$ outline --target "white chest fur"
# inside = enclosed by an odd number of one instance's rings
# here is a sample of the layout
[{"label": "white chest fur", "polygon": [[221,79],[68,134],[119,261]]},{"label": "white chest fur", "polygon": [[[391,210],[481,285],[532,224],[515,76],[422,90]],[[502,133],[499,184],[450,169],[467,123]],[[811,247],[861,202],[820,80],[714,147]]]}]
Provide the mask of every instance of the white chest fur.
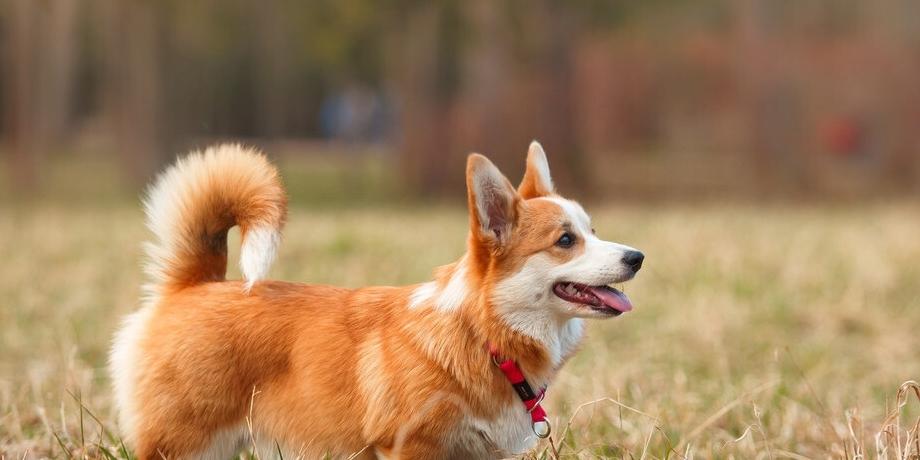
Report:
[{"label": "white chest fur", "polygon": [[484,435],[501,456],[509,456],[523,453],[533,448],[537,443],[538,439],[533,432],[531,424],[531,418],[520,401],[515,401],[504,406],[495,419],[489,420],[471,420],[473,426]]},{"label": "white chest fur", "polygon": [[[534,434],[530,415],[522,402],[516,398],[510,404],[506,404],[501,409],[497,417],[491,420],[471,420],[471,424],[487,438],[500,455],[509,456],[524,453],[536,446],[539,438]],[[541,342],[546,347],[554,366],[557,367],[576,350],[584,335],[584,325],[582,320],[576,318],[565,322],[559,327],[544,327],[534,328],[544,333],[531,335]],[[528,381],[535,390],[549,386],[549,381],[535,381],[531,376]]]}]

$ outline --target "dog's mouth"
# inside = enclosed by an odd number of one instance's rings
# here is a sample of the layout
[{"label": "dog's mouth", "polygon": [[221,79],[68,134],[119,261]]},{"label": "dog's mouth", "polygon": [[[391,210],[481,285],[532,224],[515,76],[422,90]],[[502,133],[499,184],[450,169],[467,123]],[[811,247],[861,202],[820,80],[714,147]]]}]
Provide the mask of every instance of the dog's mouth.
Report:
[{"label": "dog's mouth", "polygon": [[617,289],[606,285],[596,286],[590,286],[578,283],[564,282],[554,284],[553,291],[556,296],[568,302],[584,305],[596,311],[616,316],[629,311],[633,308],[629,299],[623,292]]}]

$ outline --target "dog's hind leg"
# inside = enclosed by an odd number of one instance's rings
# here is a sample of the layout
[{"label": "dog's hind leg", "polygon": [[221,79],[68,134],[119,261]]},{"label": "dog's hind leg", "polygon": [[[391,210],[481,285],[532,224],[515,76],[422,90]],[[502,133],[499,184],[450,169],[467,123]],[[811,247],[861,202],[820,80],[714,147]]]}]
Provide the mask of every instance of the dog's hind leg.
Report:
[{"label": "dog's hind leg", "polygon": [[165,459],[190,460],[226,460],[235,456],[244,446],[244,442],[247,437],[244,425],[238,424],[209,432],[199,427],[191,426],[187,424],[176,424],[143,430],[139,433],[136,452],[138,460],[161,460]]}]

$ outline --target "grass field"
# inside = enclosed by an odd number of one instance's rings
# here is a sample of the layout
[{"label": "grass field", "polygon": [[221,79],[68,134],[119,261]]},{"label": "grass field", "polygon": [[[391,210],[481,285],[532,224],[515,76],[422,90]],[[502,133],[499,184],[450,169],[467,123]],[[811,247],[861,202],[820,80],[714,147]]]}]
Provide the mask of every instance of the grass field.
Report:
[{"label": "grass field", "polygon": [[[897,399],[901,383],[920,379],[920,207],[912,204],[829,207],[680,206],[648,208],[592,208],[599,235],[642,248],[648,259],[638,279],[625,286],[637,310],[614,320],[591,323],[587,343],[549,391],[549,410],[556,429],[555,446],[560,458],[918,458],[917,428],[920,400],[907,386]],[[8,206],[0,214],[0,456],[6,458],[121,458],[105,365],[108,342],[121,316],[135,308],[141,277],[139,266],[140,242],[146,237],[139,208],[132,204],[109,204],[98,207],[47,204],[27,207]],[[294,208],[273,274],[275,278],[352,286],[424,281],[433,267],[453,260],[462,253],[467,219],[462,209],[428,208],[335,211]],[[545,442],[531,456],[553,457]]]}]

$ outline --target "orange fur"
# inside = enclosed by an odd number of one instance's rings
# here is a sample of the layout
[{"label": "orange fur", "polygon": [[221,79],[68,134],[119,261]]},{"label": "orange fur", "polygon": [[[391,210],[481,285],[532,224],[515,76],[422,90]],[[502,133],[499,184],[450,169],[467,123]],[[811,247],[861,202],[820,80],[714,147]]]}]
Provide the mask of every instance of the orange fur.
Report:
[{"label": "orange fur", "polygon": [[[422,285],[352,289],[274,281],[256,281],[248,291],[242,281],[224,281],[227,229],[241,225],[245,244],[247,230],[261,224],[279,230],[285,219],[285,197],[276,172],[260,154],[228,145],[183,160],[159,181],[177,181],[169,222],[150,222],[155,232],[169,231],[167,249],[154,250],[155,298],[145,307],[149,312],[135,329],[126,328],[113,348],[113,376],[127,396],[121,404],[128,436],[141,460],[160,458],[194,458],[205,455],[223,433],[241,443],[234,433],[247,432],[251,422],[256,441],[278,442],[276,447],[311,458],[327,454],[343,457],[358,452],[370,457],[375,453],[391,458],[467,458],[508,456],[475,424],[498,420],[503,411],[524,411],[511,387],[491,363],[486,344],[498,347],[504,356],[515,360],[533,382],[549,382],[558,369],[543,344],[504,325],[490,299],[495,285],[519,270],[534,253],[545,252],[562,263],[579,253],[553,249],[566,222],[559,206],[540,198],[553,190],[534,181],[536,167],[530,159],[520,195],[506,180],[490,183],[509,200],[492,203],[494,233],[482,229],[483,219],[476,211],[475,172],[492,166],[484,156],[471,155],[467,170],[471,224],[468,253],[460,262],[436,269],[432,289],[443,290],[452,282],[464,288],[459,306],[447,313],[431,306],[433,299],[421,298],[424,308],[409,308],[410,298]],[[137,347],[129,370],[120,369],[128,360],[116,357],[122,347]]]}]

